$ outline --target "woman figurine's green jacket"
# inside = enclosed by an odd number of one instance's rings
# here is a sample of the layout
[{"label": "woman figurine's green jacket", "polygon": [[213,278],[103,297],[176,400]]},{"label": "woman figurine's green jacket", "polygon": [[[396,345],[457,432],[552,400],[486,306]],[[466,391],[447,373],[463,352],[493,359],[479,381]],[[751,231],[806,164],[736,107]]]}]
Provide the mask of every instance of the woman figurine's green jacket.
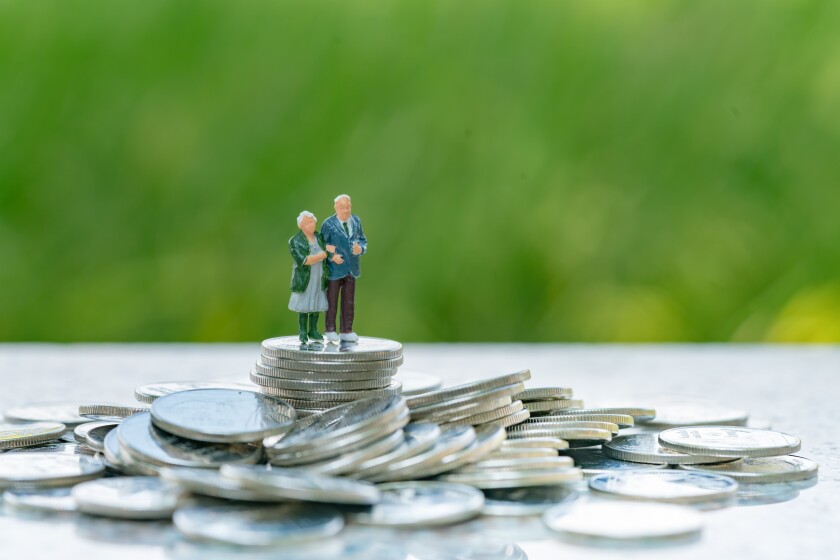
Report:
[{"label": "woman figurine's green jacket", "polygon": [[[309,282],[311,270],[311,266],[303,263],[310,254],[309,242],[304,233],[300,231],[290,239],[289,244],[290,252],[295,264],[292,277],[291,286],[291,292],[305,292]],[[329,281],[329,267],[324,264],[321,278],[322,282],[321,289],[326,289]],[[321,249],[326,251],[326,244],[320,232],[316,231],[314,234]],[[329,257],[333,256],[328,253]]]}]

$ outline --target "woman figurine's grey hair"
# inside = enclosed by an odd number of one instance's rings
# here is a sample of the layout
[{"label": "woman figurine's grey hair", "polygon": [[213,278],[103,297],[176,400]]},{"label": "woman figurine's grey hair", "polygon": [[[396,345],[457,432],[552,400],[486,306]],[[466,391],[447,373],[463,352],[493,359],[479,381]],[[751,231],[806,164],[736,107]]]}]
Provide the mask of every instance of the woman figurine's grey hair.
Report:
[{"label": "woman figurine's grey hair", "polygon": [[326,289],[329,279],[329,267],[324,265],[324,261],[329,257],[328,248],[334,252],[335,248],[326,244],[322,236],[316,229],[317,218],[311,212],[302,211],[296,220],[300,231],[289,240],[290,252],[294,261],[291,283],[291,295],[289,303],[289,309],[299,314],[299,338],[304,345],[310,340],[320,341],[324,338],[318,331],[317,326],[320,312],[326,311],[328,307]]}]

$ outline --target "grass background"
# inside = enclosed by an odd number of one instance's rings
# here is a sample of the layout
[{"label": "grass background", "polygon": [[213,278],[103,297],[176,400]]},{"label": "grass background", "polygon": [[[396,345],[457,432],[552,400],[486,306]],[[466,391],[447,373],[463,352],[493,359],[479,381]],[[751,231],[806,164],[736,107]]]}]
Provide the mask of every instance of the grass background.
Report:
[{"label": "grass background", "polygon": [[332,198],[349,192],[370,242],[357,292],[357,332],[409,341],[840,341],[840,3],[825,1],[641,2],[532,0],[239,2],[70,0],[34,2],[0,0],[0,340],[111,341],[257,340],[295,330],[296,316],[287,309],[291,261],[286,244],[301,209],[313,210],[321,222],[332,213]]}]

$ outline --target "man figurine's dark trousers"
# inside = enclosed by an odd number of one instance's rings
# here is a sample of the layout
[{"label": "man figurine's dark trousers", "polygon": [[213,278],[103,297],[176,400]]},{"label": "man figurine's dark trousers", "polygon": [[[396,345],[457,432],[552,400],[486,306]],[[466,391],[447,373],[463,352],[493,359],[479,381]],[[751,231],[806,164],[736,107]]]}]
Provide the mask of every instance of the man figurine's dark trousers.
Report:
[{"label": "man figurine's dark trousers", "polygon": [[327,291],[328,309],[326,313],[325,324],[325,328],[327,332],[336,332],[336,316],[338,307],[339,293],[341,301],[340,332],[344,334],[353,332],[354,308],[354,299],[356,278],[349,274],[344,277],[339,279],[329,281]]}]

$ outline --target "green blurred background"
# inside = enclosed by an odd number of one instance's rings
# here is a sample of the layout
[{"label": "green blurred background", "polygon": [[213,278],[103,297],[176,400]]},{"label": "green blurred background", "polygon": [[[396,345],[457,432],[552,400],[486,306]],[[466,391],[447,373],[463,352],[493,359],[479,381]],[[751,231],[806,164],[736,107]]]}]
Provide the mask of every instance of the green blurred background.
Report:
[{"label": "green blurred background", "polygon": [[287,243],[300,210],[309,209],[323,222],[340,192],[351,195],[370,242],[357,292],[357,332],[409,341],[840,341],[840,3],[783,1],[636,2],[536,0],[228,2],[171,1],[0,1],[0,13],[0,340],[103,341],[251,341],[295,331],[296,317],[287,307],[291,264]]}]

